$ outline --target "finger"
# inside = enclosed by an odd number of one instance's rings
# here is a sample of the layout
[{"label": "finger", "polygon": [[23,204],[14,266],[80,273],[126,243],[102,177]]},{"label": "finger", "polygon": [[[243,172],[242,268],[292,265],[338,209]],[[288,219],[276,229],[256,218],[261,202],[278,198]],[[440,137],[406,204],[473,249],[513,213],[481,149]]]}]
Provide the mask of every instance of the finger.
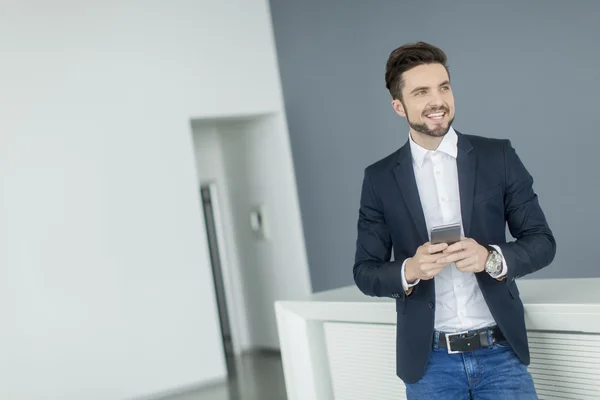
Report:
[{"label": "finger", "polygon": [[444,253],[448,254],[455,253],[455,252],[463,250],[465,248],[465,244],[467,244],[463,241],[459,241],[447,247],[444,251]]},{"label": "finger", "polygon": [[435,254],[436,253],[441,252],[448,248],[448,244],[444,243],[441,243],[433,245],[428,245],[426,249],[427,253],[431,254]]},{"label": "finger", "polygon": [[474,247],[475,242],[471,239],[465,239],[463,240],[455,243],[447,248],[444,252],[444,253],[449,254],[465,250],[472,250]]},{"label": "finger", "polygon": [[464,271],[464,270],[476,265],[477,259],[478,258],[474,255],[471,256],[455,263],[456,266],[458,270]]},{"label": "finger", "polygon": [[472,251],[459,251],[443,257],[437,260],[437,263],[444,264],[456,263],[472,256],[476,253]]},{"label": "finger", "polygon": [[467,267],[458,269],[461,272],[471,272],[475,273],[477,272],[481,272],[481,270],[477,268],[477,266],[476,264],[472,264],[468,266]]},{"label": "finger", "polygon": [[422,264],[433,264],[437,262],[437,260],[446,256],[442,253],[435,253],[437,254],[427,255],[421,255],[419,258],[419,263]]},{"label": "finger", "polygon": [[483,264],[479,262],[477,257],[474,257],[472,262],[468,264],[466,263],[462,266],[460,268],[456,268],[461,272],[469,272],[478,273],[484,271],[484,266]]},{"label": "finger", "polygon": [[426,242],[417,249],[417,253],[427,253],[427,251],[428,247],[432,244],[430,242]]}]

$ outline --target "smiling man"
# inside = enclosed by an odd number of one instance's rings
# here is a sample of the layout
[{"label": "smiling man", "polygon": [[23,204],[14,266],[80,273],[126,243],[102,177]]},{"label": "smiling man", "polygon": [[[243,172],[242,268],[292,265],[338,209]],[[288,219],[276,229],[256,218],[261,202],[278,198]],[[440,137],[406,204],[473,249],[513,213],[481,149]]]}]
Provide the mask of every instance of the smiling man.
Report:
[{"label": "smiling man", "polygon": [[[550,264],[555,255],[556,244],[533,188],[533,180],[508,140],[492,139],[459,133],[452,126],[455,113],[454,99],[444,52],[435,46],[421,42],[402,46],[391,53],[387,62],[385,78],[395,112],[407,120],[410,128],[407,143],[393,154],[366,168],[363,183],[358,224],[358,235],[353,278],[361,291],[367,295],[395,298],[397,314],[397,374],[406,383],[408,399],[537,399],[532,378],[527,369],[530,359],[523,309],[515,279],[536,271]],[[457,242],[430,244],[431,229],[448,225],[459,225],[462,234]],[[506,242],[505,229],[507,224],[515,241]]]}]

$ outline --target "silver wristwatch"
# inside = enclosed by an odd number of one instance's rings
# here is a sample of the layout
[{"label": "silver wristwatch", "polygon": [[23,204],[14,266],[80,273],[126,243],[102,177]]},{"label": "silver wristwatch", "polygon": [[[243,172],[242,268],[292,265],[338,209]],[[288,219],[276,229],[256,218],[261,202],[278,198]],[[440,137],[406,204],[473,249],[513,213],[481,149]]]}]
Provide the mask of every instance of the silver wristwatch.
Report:
[{"label": "silver wristwatch", "polygon": [[502,255],[494,248],[490,246],[484,246],[489,250],[489,254],[485,264],[485,271],[489,274],[493,276],[499,274],[502,270]]}]

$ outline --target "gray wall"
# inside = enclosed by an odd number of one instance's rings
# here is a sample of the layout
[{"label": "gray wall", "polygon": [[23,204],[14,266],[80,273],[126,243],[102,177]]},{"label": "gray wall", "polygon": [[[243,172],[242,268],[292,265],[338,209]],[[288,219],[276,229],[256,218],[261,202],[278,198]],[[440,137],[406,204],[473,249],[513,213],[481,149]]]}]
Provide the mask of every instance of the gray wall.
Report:
[{"label": "gray wall", "polygon": [[537,273],[535,277],[583,277],[600,276],[599,212],[600,106],[600,1],[454,1],[425,1],[271,0],[272,12],[310,265],[313,288],[317,291],[353,284],[352,272],[360,191],[364,167],[396,150],[407,140],[408,128],[405,122],[393,112],[384,83],[384,65],[390,50],[406,42],[424,40],[439,46],[448,54],[457,110],[454,127],[466,133],[492,137],[509,138],[535,179],[535,188],[557,239],[557,257],[551,266]]}]

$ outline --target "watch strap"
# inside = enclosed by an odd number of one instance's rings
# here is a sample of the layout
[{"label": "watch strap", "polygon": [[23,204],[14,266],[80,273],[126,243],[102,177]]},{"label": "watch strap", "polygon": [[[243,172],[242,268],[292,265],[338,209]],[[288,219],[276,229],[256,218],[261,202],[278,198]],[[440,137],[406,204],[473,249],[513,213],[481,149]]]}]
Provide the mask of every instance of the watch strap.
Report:
[{"label": "watch strap", "polygon": [[483,245],[488,251],[490,253],[499,253],[495,248],[490,245]]},{"label": "watch strap", "polygon": [[489,245],[484,245],[484,246],[488,251],[488,257],[486,260],[486,266],[485,268],[486,272],[490,273],[499,273],[502,269],[502,264],[500,263],[498,271],[496,271],[492,272],[488,271],[487,264],[489,260],[490,257],[494,254],[497,256],[501,256],[500,252],[498,252],[498,250],[493,247]]}]

